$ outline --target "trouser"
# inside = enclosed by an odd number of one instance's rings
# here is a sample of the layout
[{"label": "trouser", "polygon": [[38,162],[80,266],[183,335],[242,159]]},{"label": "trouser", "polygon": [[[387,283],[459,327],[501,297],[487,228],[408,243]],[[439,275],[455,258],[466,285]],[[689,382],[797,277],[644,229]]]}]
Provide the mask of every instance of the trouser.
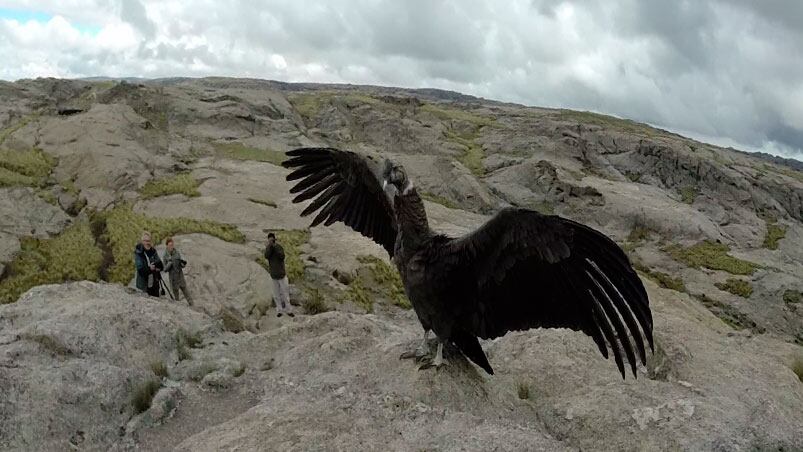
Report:
[{"label": "trouser", "polygon": [[[160,296],[160,290],[159,277],[158,275],[154,275],[153,280],[153,285],[150,287],[146,287],[146,292],[149,296],[158,297]],[[146,279],[146,283],[147,285],[147,281]]]},{"label": "trouser", "polygon": [[192,297],[189,294],[185,280],[183,276],[174,278],[171,274],[170,280],[171,284],[172,293],[176,301],[180,300],[179,290],[181,290],[186,298],[189,305],[193,305]]},{"label": "trouser", "polygon": [[289,296],[289,282],[286,276],[284,278],[276,279],[271,278],[273,285],[273,297],[276,307],[277,313],[290,312],[291,308]]}]

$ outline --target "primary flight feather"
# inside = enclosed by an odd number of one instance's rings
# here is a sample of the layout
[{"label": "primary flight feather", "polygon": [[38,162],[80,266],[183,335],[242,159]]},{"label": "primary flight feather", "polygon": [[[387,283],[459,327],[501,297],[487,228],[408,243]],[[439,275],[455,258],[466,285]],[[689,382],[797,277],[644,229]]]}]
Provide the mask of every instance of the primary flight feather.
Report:
[{"label": "primary flight feather", "polygon": [[399,270],[406,292],[425,331],[424,341],[417,351],[402,356],[427,356],[427,333],[433,330],[439,342],[437,351],[427,364],[437,366],[442,364],[442,345],[450,342],[473,362],[492,375],[493,370],[477,340],[500,337],[510,331],[537,328],[568,328],[583,332],[592,338],[605,359],[611,352],[624,379],[626,359],[635,377],[637,357],[646,366],[645,340],[653,350],[652,319],[647,293],[624,253],[612,240],[592,228],[558,216],[546,216],[527,209],[505,208],[472,233],[457,239],[434,233],[429,227],[422,200],[402,167],[389,161],[331,148],[302,148],[286,152],[289,157],[282,165],[293,170],[287,177],[288,182],[298,180],[290,192],[296,194],[294,202],[313,201],[302,211],[302,216],[316,213],[311,226],[341,222],[384,247]]}]

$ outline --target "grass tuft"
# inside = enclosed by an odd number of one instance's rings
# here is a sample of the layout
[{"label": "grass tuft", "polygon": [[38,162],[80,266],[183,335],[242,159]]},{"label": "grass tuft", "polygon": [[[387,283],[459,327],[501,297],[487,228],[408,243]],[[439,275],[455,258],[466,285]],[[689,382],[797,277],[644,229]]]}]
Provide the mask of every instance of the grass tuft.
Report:
[{"label": "grass tuft", "polygon": [[169,376],[167,368],[163,360],[158,360],[151,362],[150,367],[151,371],[157,376],[161,378],[166,378]]},{"label": "grass tuft", "polygon": [[364,266],[355,272],[355,279],[349,286],[348,293],[351,300],[360,305],[366,307],[369,313],[373,310],[373,299],[377,297],[389,300],[392,304],[404,309],[411,309],[412,306],[404,291],[404,287],[398,272],[393,266],[374,256],[368,255],[359,255],[356,260]]},{"label": "grass tuft", "polygon": [[225,143],[215,142],[213,144],[217,152],[217,156],[237,160],[250,160],[270,163],[279,166],[286,160],[286,153],[268,149],[262,149],[251,147],[239,142],[231,142]]},{"label": "grass tuft", "polygon": [[156,394],[161,386],[159,382],[153,379],[149,379],[135,388],[131,400],[132,405],[136,414],[142,413],[150,408],[153,398]]},{"label": "grass tuft", "polygon": [[749,298],[753,291],[751,284],[747,281],[735,278],[729,278],[723,283],[716,283],[715,286],[721,290],[726,291],[744,298]]},{"label": "grass tuft", "polygon": [[305,288],[306,296],[302,303],[303,312],[308,315],[314,315],[326,312],[330,310],[324,300],[324,298],[319,289],[315,288]]},{"label": "grass tuft", "polygon": [[201,195],[198,190],[199,182],[192,177],[190,173],[181,173],[174,176],[158,179],[148,181],[140,190],[143,199],[147,199],[174,194],[183,194],[189,197],[196,197]]},{"label": "grass tuft", "polygon": [[671,245],[662,249],[666,252],[674,259],[687,265],[694,268],[698,268],[703,267],[715,270],[721,270],[732,274],[741,275],[750,275],[754,273],[756,269],[761,267],[757,264],[736,258],[727,253],[731,250],[727,245],[706,240],[689,247],[684,247],[677,245]]},{"label": "grass tuft", "polygon": [[421,197],[425,200],[439,204],[451,209],[459,209],[459,206],[455,203],[447,198],[428,192],[422,192]]},{"label": "grass tuft", "polygon": [[143,231],[149,231],[152,235],[153,243],[159,243],[166,237],[180,234],[199,233],[207,234],[234,243],[245,243],[245,236],[234,226],[206,220],[196,220],[179,217],[175,218],[153,218],[134,212],[129,204],[118,205],[112,210],[97,214],[106,219],[107,231],[107,240],[111,247],[114,262],[109,271],[108,281],[127,285],[134,275],[133,251],[140,238]]},{"label": "grass tuft", "polygon": [[70,226],[58,236],[48,239],[22,238],[20,251],[12,262],[8,265],[0,282],[0,304],[15,302],[22,293],[37,285],[60,283],[67,281],[98,280],[102,256],[101,250],[95,246],[95,241],[88,223],[81,221]]}]

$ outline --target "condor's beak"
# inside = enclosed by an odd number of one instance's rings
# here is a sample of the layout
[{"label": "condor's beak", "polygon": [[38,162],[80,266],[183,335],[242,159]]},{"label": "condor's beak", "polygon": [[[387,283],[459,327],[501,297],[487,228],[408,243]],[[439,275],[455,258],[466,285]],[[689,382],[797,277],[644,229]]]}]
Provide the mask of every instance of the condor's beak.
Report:
[{"label": "condor's beak", "polygon": [[387,179],[383,180],[383,184],[382,188],[384,191],[387,185],[387,180],[385,180]]}]

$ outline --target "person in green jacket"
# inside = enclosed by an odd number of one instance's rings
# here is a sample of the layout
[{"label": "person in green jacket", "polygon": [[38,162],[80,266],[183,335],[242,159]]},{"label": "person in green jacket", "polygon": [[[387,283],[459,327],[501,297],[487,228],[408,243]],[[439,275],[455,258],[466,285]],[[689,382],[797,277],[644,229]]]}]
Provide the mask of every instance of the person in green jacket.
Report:
[{"label": "person in green jacket", "polygon": [[166,244],[166,249],[162,260],[165,264],[164,271],[168,273],[170,277],[170,281],[173,295],[177,301],[180,299],[179,290],[183,292],[187,300],[188,305],[192,306],[193,302],[191,297],[187,290],[187,287],[183,272],[183,268],[186,263],[181,257],[180,253],[175,247],[172,237],[168,237],[165,242]]},{"label": "person in green jacket", "polygon": [[283,247],[277,243],[275,233],[269,233],[268,238],[268,243],[265,250],[264,256],[268,263],[269,267],[269,273],[273,282],[274,301],[277,312],[277,317],[281,317],[286,312],[290,317],[294,317],[289,297],[289,282],[286,274],[285,265],[285,253]]}]

